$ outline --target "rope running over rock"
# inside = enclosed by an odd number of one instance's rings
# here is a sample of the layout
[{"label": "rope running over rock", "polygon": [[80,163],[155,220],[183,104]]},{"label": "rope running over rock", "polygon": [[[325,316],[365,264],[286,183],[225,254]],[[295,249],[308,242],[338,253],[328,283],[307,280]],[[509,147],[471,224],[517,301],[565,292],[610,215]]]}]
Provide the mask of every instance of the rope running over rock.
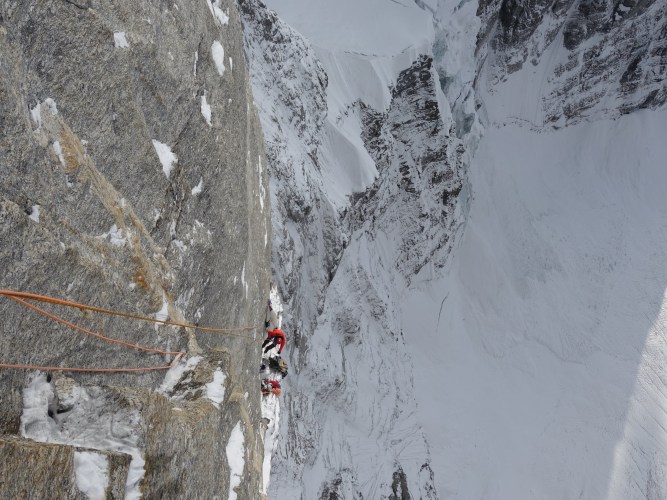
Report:
[{"label": "rope running over rock", "polygon": [[169,365],[153,367],[123,368],[101,368],[59,367],[0,363],[0,368],[23,369],[33,369],[45,371],[92,372],[104,373],[115,372],[139,372],[155,370],[166,370],[172,368],[187,353],[183,351],[165,351],[110,338],[83,328],[56,315],[48,312],[22,299],[39,301],[77,309],[124,317],[166,325],[190,328],[244,338],[250,340],[254,340],[254,336],[243,335],[232,332],[253,330],[259,326],[252,326],[233,328],[218,328],[202,327],[185,323],[162,320],[139,315],[110,310],[36,294],[7,290],[0,290],[0,294],[12,299],[22,305],[76,330],[108,342],[115,343],[131,348],[158,354],[169,355],[176,355]]}]

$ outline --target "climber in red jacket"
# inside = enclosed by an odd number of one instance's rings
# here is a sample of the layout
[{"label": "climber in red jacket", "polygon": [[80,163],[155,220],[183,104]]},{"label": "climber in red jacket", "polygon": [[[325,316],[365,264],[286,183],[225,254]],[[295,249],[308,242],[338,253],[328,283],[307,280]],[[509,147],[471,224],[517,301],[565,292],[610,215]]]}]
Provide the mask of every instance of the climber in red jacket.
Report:
[{"label": "climber in red jacket", "polygon": [[267,379],[263,379],[261,385],[261,390],[262,394],[266,395],[271,393],[277,395],[277,396],[281,394],[281,385],[278,381]]},{"label": "climber in red jacket", "polygon": [[277,346],[279,346],[278,353],[281,353],[286,343],[286,339],[285,335],[283,331],[279,329],[275,329],[267,331],[267,337],[264,341],[262,345],[265,353]]}]

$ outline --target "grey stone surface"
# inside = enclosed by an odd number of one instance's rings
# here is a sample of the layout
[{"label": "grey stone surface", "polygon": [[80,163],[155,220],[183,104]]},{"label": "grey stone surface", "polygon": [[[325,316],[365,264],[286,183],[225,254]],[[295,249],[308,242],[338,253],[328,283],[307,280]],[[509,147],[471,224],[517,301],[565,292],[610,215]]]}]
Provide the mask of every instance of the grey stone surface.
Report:
[{"label": "grey stone surface", "polygon": [[[82,0],[4,1],[0,5],[0,288],[33,292],[143,315],[153,315],[167,305],[170,319],[227,327],[261,325],[270,279],[270,208],[262,136],[248,81],[239,16],[234,1],[217,1],[218,18],[208,0],[167,2]],[[45,318],[4,297],[0,297],[0,363],[82,367],[132,367],[165,365],[164,356],[138,351],[88,337]],[[188,331],[45,305],[67,319],[111,337],[160,349],[185,350],[209,358],[213,348],[229,352],[228,369],[235,373],[235,395],[248,393],[244,410],[238,404],[217,421],[222,436],[239,420],[248,420],[246,446],[256,446],[260,419],[256,369],[260,343],[234,337]],[[26,371],[1,369],[0,374],[0,434],[16,434],[19,430]],[[164,370],[135,374],[72,374],[73,379],[86,386],[108,385],[152,392],[163,380]],[[154,461],[144,492],[148,498],[168,476],[180,476],[188,465],[176,450],[170,463]],[[217,450],[213,461],[202,461],[202,477],[225,476],[227,465]],[[194,413],[180,428],[196,441],[210,416]],[[152,141],[167,144],[178,159],[167,176]],[[190,498],[207,497],[213,485],[192,477],[184,494]],[[216,40],[224,50],[224,75],[220,75],[212,54]],[[242,487],[256,492],[261,475],[249,477]],[[204,95],[211,111],[209,126],[201,103]],[[148,440],[147,452],[168,444]]]}]

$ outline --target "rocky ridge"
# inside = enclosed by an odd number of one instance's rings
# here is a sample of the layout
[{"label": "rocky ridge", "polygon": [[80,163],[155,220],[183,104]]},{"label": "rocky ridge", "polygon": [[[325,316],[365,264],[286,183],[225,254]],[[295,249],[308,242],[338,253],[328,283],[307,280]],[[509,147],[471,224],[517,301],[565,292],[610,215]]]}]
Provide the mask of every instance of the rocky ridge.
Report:
[{"label": "rocky ridge", "polygon": [[[584,0],[522,2],[515,0],[480,1],[478,11],[483,24],[478,40],[479,66],[485,65],[488,71],[489,87],[493,87],[527,64],[538,67],[542,75],[542,84],[538,93],[542,103],[543,115],[531,122],[536,127],[547,125],[558,127],[585,119],[613,118],[640,109],[656,109],[667,102],[667,6],[661,1],[609,0],[593,2]],[[487,85],[483,76],[478,83],[483,86]]]}]

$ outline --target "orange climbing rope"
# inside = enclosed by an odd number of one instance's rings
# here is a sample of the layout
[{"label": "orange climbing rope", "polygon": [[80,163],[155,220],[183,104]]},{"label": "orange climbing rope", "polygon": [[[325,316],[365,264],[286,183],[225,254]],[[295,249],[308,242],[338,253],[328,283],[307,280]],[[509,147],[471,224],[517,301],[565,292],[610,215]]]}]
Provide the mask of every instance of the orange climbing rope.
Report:
[{"label": "orange climbing rope", "polygon": [[255,338],[230,332],[254,329],[258,326],[234,328],[230,329],[201,327],[184,323],[161,320],[139,315],[119,312],[41,295],[9,290],[0,290],[0,294],[5,296],[23,305],[60,323],[89,335],[111,343],[116,343],[131,348],[164,355],[176,355],[169,365],[153,367],[123,368],[99,368],[59,367],[0,363],[0,368],[27,369],[34,369],[46,371],[93,372],[139,372],[155,370],[164,370],[173,367],[186,353],[182,351],[167,351],[156,349],[111,338],[91,331],[74,324],[54,314],[48,312],[22,299],[33,300],[102,313],[168,325],[190,328],[236,336],[251,340]]},{"label": "orange climbing rope", "polygon": [[100,334],[91,331],[74,324],[48,312],[21,299],[13,296],[8,296],[12,299],[31,309],[32,309],[54,320],[72,328],[92,336],[109,342],[116,343],[129,347],[140,350],[162,354],[168,355],[172,355],[185,354],[180,351],[174,352],[164,351],[126,342],[119,340],[110,338]]},{"label": "orange climbing rope", "polygon": [[[259,325],[233,328],[220,328],[202,327],[190,324],[156,319],[144,316],[128,313],[124,313],[64,300],[36,294],[0,289],[0,295],[28,299],[81,309],[107,314],[147,321],[166,325],[197,329],[204,331],[231,334],[230,332],[251,330],[259,327]],[[247,336],[242,337],[253,339]]]}]

